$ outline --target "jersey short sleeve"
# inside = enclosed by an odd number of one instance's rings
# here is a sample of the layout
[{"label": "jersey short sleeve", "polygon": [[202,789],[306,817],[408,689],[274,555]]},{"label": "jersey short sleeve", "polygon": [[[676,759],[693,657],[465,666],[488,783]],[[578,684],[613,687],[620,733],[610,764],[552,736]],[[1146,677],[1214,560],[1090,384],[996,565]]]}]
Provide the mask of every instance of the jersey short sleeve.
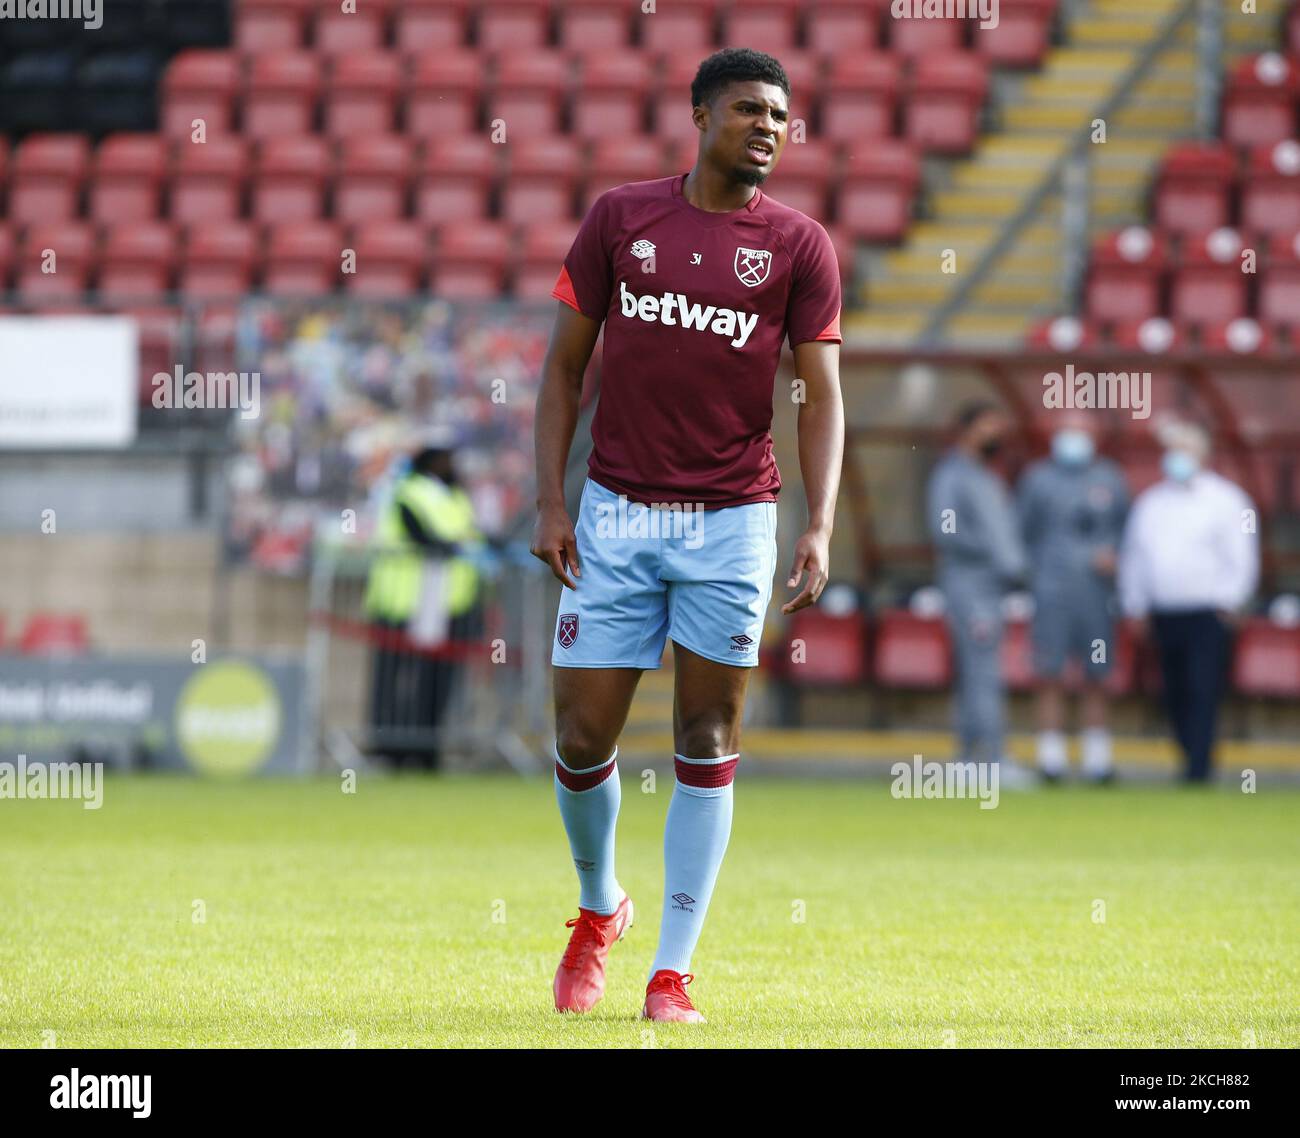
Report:
[{"label": "jersey short sleeve", "polygon": [[612,209],[609,192],[597,199],[585,217],[571,247],[552,292],[552,296],[597,322],[605,321],[613,289],[613,271],[611,254]]},{"label": "jersey short sleeve", "polygon": [[840,316],[842,302],[840,269],[830,237],[819,223],[811,223],[798,247],[787,314],[788,337],[791,348],[807,341],[823,341],[841,343]]}]

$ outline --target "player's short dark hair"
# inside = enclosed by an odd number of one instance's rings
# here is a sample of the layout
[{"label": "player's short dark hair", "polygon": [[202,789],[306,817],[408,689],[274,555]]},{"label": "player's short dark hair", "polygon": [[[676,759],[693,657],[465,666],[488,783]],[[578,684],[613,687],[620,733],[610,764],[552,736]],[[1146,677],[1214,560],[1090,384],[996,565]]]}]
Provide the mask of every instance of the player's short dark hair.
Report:
[{"label": "player's short dark hair", "polygon": [[957,427],[962,431],[969,429],[972,425],[987,414],[999,412],[1000,408],[997,404],[988,400],[973,400],[964,404],[959,408],[955,420]]},{"label": "player's short dark hair", "polygon": [[734,82],[759,81],[779,87],[789,99],[791,90],[787,74],[779,61],[770,55],[747,48],[727,48],[717,52],[702,62],[691,85],[692,106],[711,103],[721,91]]}]

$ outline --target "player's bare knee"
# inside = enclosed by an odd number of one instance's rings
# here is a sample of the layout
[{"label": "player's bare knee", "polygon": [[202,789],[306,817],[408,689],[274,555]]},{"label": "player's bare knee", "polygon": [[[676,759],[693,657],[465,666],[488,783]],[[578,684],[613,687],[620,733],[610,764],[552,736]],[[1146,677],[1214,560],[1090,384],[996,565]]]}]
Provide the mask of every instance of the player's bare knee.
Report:
[{"label": "player's bare knee", "polygon": [[607,761],[613,752],[615,743],[603,737],[602,733],[593,730],[585,724],[562,724],[558,725],[556,746],[564,764],[573,770],[583,770],[598,766]]},{"label": "player's bare knee", "polygon": [[679,723],[676,742],[679,754],[692,758],[712,758],[736,753],[738,749],[740,714],[731,714],[729,709],[720,709],[707,712],[685,719]]}]

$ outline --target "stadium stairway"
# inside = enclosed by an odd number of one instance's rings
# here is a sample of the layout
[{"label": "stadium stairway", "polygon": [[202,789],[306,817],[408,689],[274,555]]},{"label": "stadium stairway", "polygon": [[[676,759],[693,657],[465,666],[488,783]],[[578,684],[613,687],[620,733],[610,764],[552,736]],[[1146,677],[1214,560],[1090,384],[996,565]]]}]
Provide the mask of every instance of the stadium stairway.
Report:
[{"label": "stadium stairway", "polygon": [[[954,162],[932,162],[927,169],[927,210],[898,249],[870,253],[863,293],[866,309],[850,319],[845,328],[880,347],[909,345],[922,332],[927,318],[997,238],[1074,132],[1088,123],[1144,47],[1176,9],[1181,0],[1091,0],[1065,30],[1066,42],[1051,49],[1040,71],[1023,75],[999,73],[994,87],[995,129],[983,136],[970,157]],[[1090,231],[1093,235],[1144,220],[1147,189],[1166,144],[1195,133],[1196,28],[1189,22],[1137,86],[1123,112],[1106,124],[1107,141],[1093,152]],[[969,346],[1002,346],[1022,340],[1031,323],[1064,309],[1058,194],[1052,196],[946,330],[945,339]],[[1286,0],[1258,0],[1256,16],[1243,16],[1235,3],[1226,4],[1224,26],[1227,61],[1271,48]],[[956,273],[941,272],[941,257],[948,248],[956,252]]]}]

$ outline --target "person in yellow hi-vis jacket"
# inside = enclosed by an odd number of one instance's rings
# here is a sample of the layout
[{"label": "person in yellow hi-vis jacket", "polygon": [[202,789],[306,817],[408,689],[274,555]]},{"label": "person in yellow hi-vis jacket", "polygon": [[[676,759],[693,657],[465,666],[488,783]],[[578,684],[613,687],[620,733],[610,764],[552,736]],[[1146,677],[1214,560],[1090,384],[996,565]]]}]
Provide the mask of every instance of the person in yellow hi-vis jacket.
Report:
[{"label": "person in yellow hi-vis jacket", "polygon": [[373,557],[363,604],[373,632],[371,708],[371,747],[398,764],[436,768],[441,750],[438,733],[461,665],[456,650],[478,632],[480,579],[476,565],[463,554],[481,541],[469,496],[459,484],[453,450],[440,439],[417,450],[381,512],[372,542]]}]

